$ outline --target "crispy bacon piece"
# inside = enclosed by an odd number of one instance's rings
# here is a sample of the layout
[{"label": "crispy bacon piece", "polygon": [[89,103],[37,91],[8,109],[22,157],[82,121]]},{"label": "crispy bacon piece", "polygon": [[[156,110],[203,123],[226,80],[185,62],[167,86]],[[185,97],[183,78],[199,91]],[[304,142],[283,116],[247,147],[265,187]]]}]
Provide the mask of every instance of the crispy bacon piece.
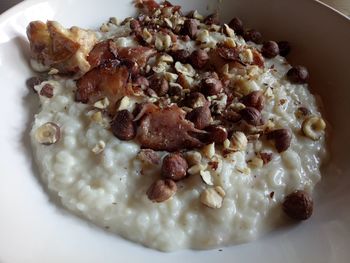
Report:
[{"label": "crispy bacon piece", "polygon": [[112,107],[119,99],[125,95],[129,95],[128,87],[127,82],[129,78],[129,73],[127,67],[119,65],[119,62],[109,61],[109,62],[98,67],[92,70],[87,73],[77,81],[77,88],[75,96],[76,101],[84,103],[92,104],[101,99],[107,97],[109,100]]},{"label": "crispy bacon piece", "polygon": [[171,106],[163,109],[153,106],[152,111],[148,108],[141,121],[138,131],[137,137],[140,143],[143,148],[148,148],[159,151],[170,151],[168,152],[178,151],[187,148],[195,148],[202,147],[204,144],[197,138],[193,137],[194,134],[200,134],[204,131],[197,130],[192,123],[185,119],[186,113],[176,105]]},{"label": "crispy bacon piece", "polygon": [[110,42],[110,49],[113,54],[120,60],[123,61],[123,60],[130,61],[137,63],[139,67],[143,67],[146,66],[147,62],[148,62],[149,58],[157,53],[157,51],[151,48],[142,46],[130,47],[118,47],[114,42]]},{"label": "crispy bacon piece", "polygon": [[96,41],[95,33],[75,27],[68,29],[64,28],[58,23],[54,21],[48,21],[46,24],[40,21],[32,21],[27,28],[27,35],[30,43],[31,53],[32,57],[49,68],[53,67],[57,69],[62,73],[67,74],[65,73],[73,74],[78,73],[83,74],[89,70],[90,66],[86,59],[88,53],[92,48]]},{"label": "crispy bacon piece", "polygon": [[115,57],[113,53],[111,52],[110,47],[112,40],[106,40],[96,44],[89,54],[87,59],[91,67],[91,69],[96,67],[102,64],[107,62],[109,60],[115,59]]}]

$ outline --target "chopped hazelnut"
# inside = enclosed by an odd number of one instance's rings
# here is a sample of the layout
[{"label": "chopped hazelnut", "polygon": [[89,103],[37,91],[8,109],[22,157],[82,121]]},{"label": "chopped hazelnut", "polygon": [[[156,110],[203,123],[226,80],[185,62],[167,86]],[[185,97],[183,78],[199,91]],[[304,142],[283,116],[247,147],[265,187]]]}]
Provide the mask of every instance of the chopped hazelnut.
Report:
[{"label": "chopped hazelnut", "polygon": [[38,128],[35,133],[35,137],[38,142],[45,145],[50,145],[55,143],[59,140],[61,135],[60,131],[60,127],[55,123],[51,122],[47,122]]}]

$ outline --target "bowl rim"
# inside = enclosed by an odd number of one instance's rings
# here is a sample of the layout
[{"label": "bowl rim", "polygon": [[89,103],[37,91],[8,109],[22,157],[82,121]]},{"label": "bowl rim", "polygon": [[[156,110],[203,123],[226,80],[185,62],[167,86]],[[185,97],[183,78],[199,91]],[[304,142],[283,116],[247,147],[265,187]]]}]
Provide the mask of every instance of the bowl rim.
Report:
[{"label": "bowl rim", "polygon": [[[19,11],[24,9],[35,4],[36,4],[44,2],[56,1],[54,0],[24,0],[24,1],[17,4],[4,12],[4,13],[0,14],[0,25],[8,19],[12,17],[14,15]],[[321,8],[323,8],[334,15],[337,15],[346,20],[344,21],[350,22],[350,16],[345,15],[345,14],[333,7],[319,0],[312,0],[312,4]],[[305,2],[310,2],[310,0],[301,0]]]}]

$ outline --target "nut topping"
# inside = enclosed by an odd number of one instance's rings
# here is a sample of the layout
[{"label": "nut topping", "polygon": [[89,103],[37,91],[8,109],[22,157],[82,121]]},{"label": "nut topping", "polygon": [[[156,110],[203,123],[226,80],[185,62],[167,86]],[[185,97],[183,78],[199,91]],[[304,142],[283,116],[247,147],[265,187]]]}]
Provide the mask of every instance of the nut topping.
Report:
[{"label": "nut topping", "polygon": [[209,60],[209,56],[207,52],[205,50],[199,49],[200,50],[196,50],[191,54],[190,59],[192,66],[197,69],[201,69],[206,66],[206,65]]},{"label": "nut topping", "polygon": [[261,124],[261,113],[256,108],[250,107],[246,107],[239,112],[242,117],[242,119],[246,121],[249,124],[255,126],[257,126]]},{"label": "nut topping", "polygon": [[254,29],[250,29],[252,30],[245,31],[243,35],[244,39],[247,41],[251,41],[257,44],[261,44],[262,40],[262,36],[260,32]]},{"label": "nut topping", "polygon": [[202,171],[204,170],[200,171],[200,175],[204,183],[206,183],[208,185],[212,186],[214,185],[212,176],[211,175],[209,171]]},{"label": "nut topping", "polygon": [[150,87],[155,91],[158,96],[164,96],[168,93],[169,89],[169,84],[167,80],[165,78],[157,76],[153,76],[150,81]]},{"label": "nut topping", "polygon": [[248,140],[245,134],[242,132],[241,132],[238,131],[233,134],[231,139],[232,149],[238,151],[245,151],[247,147],[248,143]]},{"label": "nut topping", "polygon": [[53,86],[49,84],[45,84],[42,88],[40,92],[40,95],[48,98],[52,98],[54,94],[54,90]]},{"label": "nut topping", "polygon": [[279,129],[272,131],[267,134],[267,138],[270,139],[274,140],[275,144],[276,150],[280,153],[287,150],[290,146],[292,137],[291,131],[288,129]]},{"label": "nut topping", "polygon": [[223,86],[222,82],[216,78],[210,77],[202,80],[201,85],[201,91],[207,96],[212,96],[222,92]]},{"label": "nut topping", "polygon": [[180,32],[184,35],[188,35],[190,38],[194,39],[196,37],[198,30],[198,24],[196,20],[194,19],[189,19],[184,22],[184,27],[183,25],[182,32]]},{"label": "nut topping", "polygon": [[186,159],[180,154],[178,153],[171,153],[173,154],[168,154],[163,160],[162,166],[161,169],[161,173],[164,178],[171,179],[175,181],[178,181],[186,177],[188,166]]},{"label": "nut topping", "polygon": [[306,192],[304,191],[298,190],[294,192],[285,197],[282,207],[284,212],[290,217],[297,220],[305,220],[309,218],[312,214],[313,212],[313,201],[310,195]]},{"label": "nut topping", "polygon": [[302,124],[302,130],[305,136],[306,136],[315,141],[320,139],[323,133],[326,128],[326,124],[324,120],[320,117],[316,116],[311,116],[307,118],[306,118]]},{"label": "nut topping", "polygon": [[60,131],[60,127],[56,124],[52,122],[47,122],[38,128],[35,133],[35,137],[38,142],[44,145],[50,145],[55,143],[58,141],[59,141],[61,135]]},{"label": "nut topping", "polygon": [[151,149],[141,149],[137,156],[143,163],[147,164],[156,165],[160,164],[160,157],[157,152]]},{"label": "nut topping", "polygon": [[233,48],[223,47],[219,47],[218,49],[217,47],[217,52],[220,57],[226,60],[231,60],[229,61],[238,60],[239,58],[239,54],[237,50],[238,49]]},{"label": "nut topping", "polygon": [[263,56],[267,58],[272,58],[276,57],[279,53],[279,48],[278,44],[274,41],[268,41],[264,43],[261,51]]},{"label": "nut topping", "polygon": [[254,91],[249,94],[245,96],[241,99],[241,101],[245,106],[249,107],[253,107],[260,111],[264,108],[265,102],[265,96],[264,96],[262,91]]},{"label": "nut topping", "polygon": [[118,139],[127,141],[130,140],[134,139],[136,135],[136,130],[135,126],[133,122],[133,115],[127,110],[123,110],[117,112],[112,122],[111,126],[113,134],[118,138]]},{"label": "nut topping", "polygon": [[190,56],[191,55],[189,51],[184,49],[180,50],[175,50],[171,51],[171,54],[175,61],[178,61],[184,64],[186,64],[187,63]]},{"label": "nut topping", "polygon": [[229,26],[234,30],[236,34],[241,35],[243,34],[244,30],[243,26],[243,22],[239,18],[235,17],[229,22]]},{"label": "nut topping", "polygon": [[167,200],[173,196],[176,192],[177,191],[177,187],[175,182],[169,179],[165,179],[165,180],[160,179],[153,183],[149,188],[147,192],[147,195],[149,199],[153,202],[157,202],[158,203],[163,202]]},{"label": "nut topping", "polygon": [[296,66],[292,68],[287,72],[287,78],[293,83],[298,84],[302,84],[306,83],[309,77],[309,74],[307,69],[303,66]]},{"label": "nut topping", "polygon": [[225,191],[219,186],[217,186],[213,188],[206,189],[201,193],[200,198],[201,203],[210,208],[219,208],[222,206],[223,200],[225,196]]},{"label": "nut topping", "polygon": [[226,129],[222,126],[218,126],[212,125],[208,127],[207,126],[206,130],[208,133],[207,138],[208,136],[207,142],[214,142],[217,144],[223,144],[227,138],[228,137],[228,133]]},{"label": "nut topping", "polygon": [[202,107],[208,104],[208,102],[203,94],[199,92],[192,92],[194,93],[190,93],[183,101],[184,105],[191,108],[195,108]]},{"label": "nut topping", "polygon": [[207,127],[210,123],[211,119],[211,113],[209,107],[205,106],[201,106],[203,107],[198,107],[194,109],[186,115],[186,119],[194,123],[196,129],[203,129]]}]

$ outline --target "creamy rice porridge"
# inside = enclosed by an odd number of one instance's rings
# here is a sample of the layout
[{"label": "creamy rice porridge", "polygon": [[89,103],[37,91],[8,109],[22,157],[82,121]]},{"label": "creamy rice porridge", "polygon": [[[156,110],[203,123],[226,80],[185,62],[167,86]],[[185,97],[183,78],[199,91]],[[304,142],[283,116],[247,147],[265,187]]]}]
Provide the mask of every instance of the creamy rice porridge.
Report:
[{"label": "creamy rice porridge", "polygon": [[113,18],[96,32],[77,28],[65,29],[56,22],[32,22],[28,27],[28,36],[31,44],[33,68],[46,78],[32,78],[32,84],[40,99],[41,107],[35,119],[31,133],[33,151],[43,179],[53,193],[59,197],[66,208],[108,230],[131,240],[159,250],[170,251],[186,248],[205,249],[250,241],[286,220],[288,216],[297,220],[308,219],[312,213],[312,200],[310,196],[316,183],[320,180],[320,163],[326,154],[324,133],[325,124],[318,110],[315,99],[308,89],[306,68],[299,66],[291,67],[284,57],[290,50],[287,42],[261,42],[260,32],[244,30],[240,20],[235,18],[228,24],[220,25],[215,15],[204,17],[195,11],[186,17],[181,14],[180,8],[166,2],[159,5],[152,1],[139,1],[140,15],[136,18],[128,18],[121,22]]}]

